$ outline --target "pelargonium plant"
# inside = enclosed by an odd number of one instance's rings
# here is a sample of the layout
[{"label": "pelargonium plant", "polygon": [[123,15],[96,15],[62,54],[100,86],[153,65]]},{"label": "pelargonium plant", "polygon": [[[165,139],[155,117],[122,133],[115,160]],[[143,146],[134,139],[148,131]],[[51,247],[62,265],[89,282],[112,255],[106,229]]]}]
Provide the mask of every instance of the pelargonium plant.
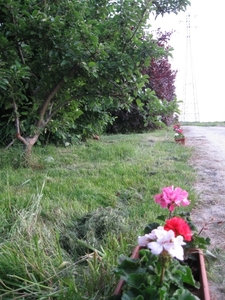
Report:
[{"label": "pelargonium plant", "polygon": [[164,300],[189,300],[200,299],[193,294],[189,287],[199,289],[199,284],[195,279],[193,275],[192,270],[187,263],[190,258],[194,248],[206,249],[210,242],[209,238],[203,238],[199,236],[193,223],[191,222],[189,213],[185,213],[175,214],[178,207],[189,205],[188,192],[178,187],[170,186],[162,189],[162,193],[155,195],[154,201],[169,212],[168,217],[164,215],[156,217],[159,220],[164,222],[160,223],[156,222],[146,225],[143,236],[139,236],[137,241],[140,248],[138,259],[134,259],[121,255],[119,263],[116,272],[126,282],[121,296],[110,297],[110,299],[115,299],[128,300],[132,299],[141,300],[149,299]]},{"label": "pelargonium plant", "polygon": [[177,128],[175,131],[174,139],[175,138],[176,139],[180,139],[185,137],[183,133],[183,130],[181,128]]},{"label": "pelargonium plant", "polygon": [[181,128],[181,125],[178,123],[173,126],[174,131],[175,131],[180,128]]}]

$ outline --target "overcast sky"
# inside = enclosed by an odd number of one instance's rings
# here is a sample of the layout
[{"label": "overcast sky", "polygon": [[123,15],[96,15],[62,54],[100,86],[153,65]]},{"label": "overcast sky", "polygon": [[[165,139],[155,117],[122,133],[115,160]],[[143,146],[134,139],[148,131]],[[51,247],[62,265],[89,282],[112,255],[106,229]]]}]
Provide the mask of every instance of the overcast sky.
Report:
[{"label": "overcast sky", "polygon": [[[200,121],[225,121],[225,98],[224,94],[225,84],[225,44],[224,40],[225,20],[224,16],[225,4],[225,0],[216,0],[212,1],[206,0],[191,0],[191,7],[184,13],[166,15],[162,18],[159,18],[155,21],[150,21],[154,28],[160,28],[165,31],[175,30],[170,42],[170,46],[174,47],[172,63],[172,68],[178,70],[176,85],[176,92],[178,99],[183,100],[184,96],[184,90],[186,85],[186,91],[193,91],[189,84],[185,84],[185,74],[193,74],[195,86],[195,103],[197,101]],[[190,30],[191,36],[190,36],[192,55],[192,73],[190,67],[186,66],[186,43],[187,39],[186,22],[187,12],[190,12],[190,22],[191,26]],[[189,99],[188,93],[186,96],[189,107],[193,107],[193,101]]]}]

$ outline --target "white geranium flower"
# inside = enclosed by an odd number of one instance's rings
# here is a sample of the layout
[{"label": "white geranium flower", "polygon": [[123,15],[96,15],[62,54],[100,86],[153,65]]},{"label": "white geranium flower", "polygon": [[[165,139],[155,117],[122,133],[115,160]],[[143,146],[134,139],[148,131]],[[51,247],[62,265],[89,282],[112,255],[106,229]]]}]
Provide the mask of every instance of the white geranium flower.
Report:
[{"label": "white geranium flower", "polygon": [[156,229],[152,230],[152,232],[148,234],[146,234],[143,236],[139,236],[138,239],[138,245],[142,247],[146,247],[148,243],[157,239],[157,237],[155,233],[155,230],[164,230],[162,226],[160,226]]},{"label": "white geranium flower", "polygon": [[138,239],[138,245],[142,247],[146,247],[149,242],[155,239],[155,235],[150,233],[151,234],[146,234],[143,236],[139,236]]},{"label": "white geranium flower", "polygon": [[186,244],[183,240],[183,236],[180,236],[180,235],[175,238],[174,237],[173,243],[174,241],[174,246],[170,251],[170,253],[168,250],[169,254],[173,257],[175,257],[180,260],[181,260],[185,259],[183,258],[184,254],[184,251],[182,246]]},{"label": "white geranium flower", "polygon": [[168,231],[160,229],[160,230],[155,229],[156,241],[152,241],[147,244],[147,246],[151,251],[153,254],[158,255],[164,250],[168,252],[170,256],[175,257],[180,260],[183,260],[183,250],[182,245],[186,245],[183,241],[183,237],[179,236],[175,238],[174,232],[171,230]]}]

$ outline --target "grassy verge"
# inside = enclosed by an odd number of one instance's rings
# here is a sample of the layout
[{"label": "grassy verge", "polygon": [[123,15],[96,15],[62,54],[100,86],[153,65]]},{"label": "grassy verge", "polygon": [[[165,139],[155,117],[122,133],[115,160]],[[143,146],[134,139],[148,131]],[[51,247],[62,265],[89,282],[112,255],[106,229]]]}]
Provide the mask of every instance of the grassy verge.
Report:
[{"label": "grassy verge", "polygon": [[203,126],[214,127],[219,126],[223,127],[225,126],[225,122],[181,122],[183,126]]},{"label": "grassy verge", "polygon": [[182,146],[173,142],[173,130],[163,130],[147,134],[104,136],[98,141],[93,140],[77,145],[65,148],[58,148],[51,146],[34,149],[34,162],[33,167],[28,169],[20,166],[20,159],[21,153],[17,148],[2,153],[0,160],[0,214],[0,246],[0,291],[1,299],[95,299],[102,300],[107,298],[113,290],[117,280],[113,273],[113,269],[117,263],[118,256],[123,253],[129,254],[137,242],[137,236],[142,234],[144,226],[153,221],[161,211],[160,207],[154,203],[153,196],[161,191],[163,187],[171,185],[178,186],[188,191],[193,206],[197,197],[192,187],[195,176],[193,169],[189,166],[188,161],[191,155],[191,149]]}]

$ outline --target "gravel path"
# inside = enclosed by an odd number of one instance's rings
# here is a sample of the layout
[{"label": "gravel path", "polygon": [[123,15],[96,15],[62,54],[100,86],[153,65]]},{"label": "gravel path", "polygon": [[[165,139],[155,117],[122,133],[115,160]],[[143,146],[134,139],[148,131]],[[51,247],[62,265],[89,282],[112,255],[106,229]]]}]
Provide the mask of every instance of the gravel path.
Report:
[{"label": "gravel path", "polygon": [[[192,219],[197,226],[199,230],[205,225],[206,230],[202,231],[204,236],[209,236],[211,240],[211,250],[219,249],[223,249],[225,254],[225,127],[211,127],[189,126],[183,126],[184,133],[186,137],[186,147],[194,147],[194,154],[192,159],[192,163],[197,173],[197,181],[194,186],[199,196],[198,206],[192,211]],[[209,281],[211,300],[225,300],[225,256],[220,263],[220,267],[217,282]]]}]

